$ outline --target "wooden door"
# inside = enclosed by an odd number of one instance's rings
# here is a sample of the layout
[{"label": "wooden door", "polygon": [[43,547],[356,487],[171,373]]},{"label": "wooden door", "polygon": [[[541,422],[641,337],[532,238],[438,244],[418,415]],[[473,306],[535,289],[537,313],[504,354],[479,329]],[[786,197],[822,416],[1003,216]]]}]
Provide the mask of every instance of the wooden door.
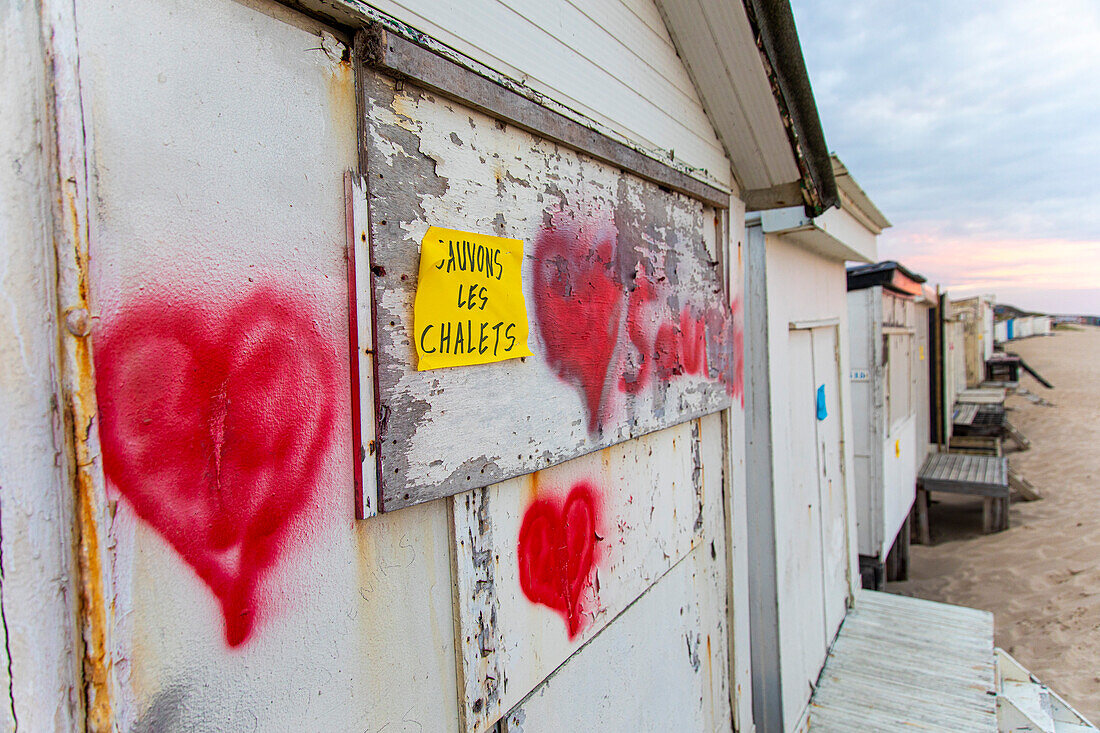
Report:
[{"label": "wooden door", "polygon": [[822,513],[817,422],[817,383],[815,379],[813,337],[810,329],[789,331],[788,358],[788,383],[789,429],[786,455],[778,458],[787,463],[789,480],[787,491],[776,496],[777,536],[785,539],[777,546],[777,570],[779,577],[779,606],[780,652],[785,720],[798,720],[810,684],[815,682],[826,652],[825,577],[824,570]]},{"label": "wooden door", "polygon": [[787,465],[789,488],[776,497],[777,534],[785,539],[777,548],[780,582],[780,651],[786,721],[799,721],[809,688],[815,683],[830,644],[843,619],[847,609],[849,556],[847,508],[844,475],[836,325],[790,330],[788,349],[788,390],[789,428],[786,455],[779,458]]},{"label": "wooden door", "polygon": [[842,445],[843,436],[839,392],[839,370],[836,326],[814,328],[811,332],[812,341],[814,382],[824,401],[824,410],[818,413],[815,422],[818,465],[818,487],[821,506],[821,531],[824,586],[823,593],[826,645],[830,644],[846,612],[848,589],[848,564],[849,560],[847,506]]}]

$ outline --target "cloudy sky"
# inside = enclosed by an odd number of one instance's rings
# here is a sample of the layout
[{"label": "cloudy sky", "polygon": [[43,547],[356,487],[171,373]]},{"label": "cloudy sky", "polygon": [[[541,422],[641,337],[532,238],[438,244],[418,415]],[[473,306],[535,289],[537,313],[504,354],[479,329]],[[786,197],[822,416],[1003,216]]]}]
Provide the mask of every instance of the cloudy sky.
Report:
[{"label": "cloudy sky", "polygon": [[1041,311],[1100,313],[1100,0],[903,1],[899,0],[791,0],[827,141],[894,226],[880,238],[880,258],[900,261],[957,294],[992,291],[1003,302]]}]

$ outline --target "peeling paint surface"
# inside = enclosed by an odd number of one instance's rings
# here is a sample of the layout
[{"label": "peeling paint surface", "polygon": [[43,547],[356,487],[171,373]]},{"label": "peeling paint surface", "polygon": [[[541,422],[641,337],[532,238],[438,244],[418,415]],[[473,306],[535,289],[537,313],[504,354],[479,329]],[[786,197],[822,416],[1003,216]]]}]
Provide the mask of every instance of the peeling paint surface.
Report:
[{"label": "peeling paint surface", "polygon": [[[715,212],[693,199],[671,192],[464,107],[366,69],[360,85],[363,99],[377,321],[381,493],[383,509],[390,510],[540,470],[582,454],[727,407],[737,391],[734,316],[726,300],[716,249]],[[525,242],[524,288],[533,324],[529,342],[535,356],[518,361],[417,373],[414,347],[410,339],[419,258],[418,243],[432,225],[520,239]],[[514,394],[526,396],[518,406]]]},{"label": "peeling paint surface", "polygon": [[[710,557],[710,543],[721,526],[721,437],[712,431],[700,434],[697,420],[631,440],[536,473],[455,497],[456,576],[458,625],[462,640],[466,730],[480,730],[504,714],[568,658],[615,621],[618,614],[664,576],[670,568],[701,547],[701,560],[721,568],[712,585],[700,586],[698,598],[714,598],[724,608],[724,556]],[[708,495],[701,525],[697,525],[700,496]],[[472,496],[483,496],[475,505],[480,511],[464,508]],[[492,690],[488,695],[478,687],[478,679]],[[711,475],[710,486],[694,483]],[[706,424],[721,423],[717,417],[709,417]]]},{"label": "peeling paint surface", "polygon": [[[105,662],[115,682],[111,713],[117,730],[457,730],[458,723],[448,508],[442,502],[356,523],[354,511],[344,173],[356,167],[356,109],[351,69],[339,47],[349,39],[275,3],[124,1],[80,5],[82,70],[88,125],[95,133],[90,158],[90,352],[97,357],[101,410],[91,430],[104,438],[104,459],[89,469],[110,480],[92,496],[104,510],[93,518],[104,563]],[[416,665],[393,664],[401,658],[422,660]]]}]

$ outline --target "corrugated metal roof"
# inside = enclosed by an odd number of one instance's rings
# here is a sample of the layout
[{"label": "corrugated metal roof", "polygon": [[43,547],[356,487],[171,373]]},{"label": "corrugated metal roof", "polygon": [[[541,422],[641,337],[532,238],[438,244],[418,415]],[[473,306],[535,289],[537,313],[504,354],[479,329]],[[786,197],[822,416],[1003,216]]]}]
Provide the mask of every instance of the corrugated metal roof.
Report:
[{"label": "corrugated metal roof", "polygon": [[875,731],[912,730],[964,732],[997,730],[992,614],[979,610],[877,592],[862,590],[844,622],[822,672],[808,713],[811,731]]}]

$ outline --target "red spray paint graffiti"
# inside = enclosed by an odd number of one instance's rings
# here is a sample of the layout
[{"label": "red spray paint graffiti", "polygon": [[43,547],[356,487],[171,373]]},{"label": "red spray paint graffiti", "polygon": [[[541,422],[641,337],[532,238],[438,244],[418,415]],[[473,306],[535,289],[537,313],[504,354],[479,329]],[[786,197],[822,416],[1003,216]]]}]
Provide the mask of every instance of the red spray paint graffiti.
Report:
[{"label": "red spray paint graffiti", "polygon": [[227,306],[190,296],[136,299],[95,334],[95,360],[104,467],[108,480],[132,506],[139,517],[159,532],[217,596],[224,616],[226,641],[231,647],[244,643],[253,631],[260,608],[258,585],[291,547],[289,530],[315,497],[317,475],[333,434],[335,403],[339,391],[333,339],[322,336],[306,300],[266,286]]},{"label": "red spray paint graffiti", "polygon": [[569,639],[574,639],[585,626],[585,592],[590,586],[590,573],[598,558],[598,494],[588,482],[579,482],[573,486],[563,502],[559,498],[541,497],[532,502],[526,511],[519,533],[517,551],[521,589],[530,601],[544,605],[560,613],[565,620]]},{"label": "red spray paint graffiti", "polygon": [[542,231],[536,243],[536,266],[533,279],[536,312],[549,364],[561,378],[580,387],[584,394],[589,418],[589,432],[595,432],[603,416],[602,411],[606,403],[605,378],[609,364],[616,351],[624,293],[621,284],[611,275],[618,233],[611,221],[596,221],[572,227],[559,216],[549,228]]},{"label": "red spray paint graffiti", "polygon": [[607,215],[575,218],[558,211],[536,237],[533,285],[537,320],[549,364],[563,381],[576,385],[583,393],[590,433],[597,433],[615,412],[615,392],[637,396],[656,383],[666,383],[682,375],[701,376],[721,382],[733,397],[743,399],[742,381],[743,347],[740,296],[728,307],[686,304],[675,313],[669,304],[677,301],[665,276],[648,276],[640,263],[627,284],[618,274],[619,232]]}]

